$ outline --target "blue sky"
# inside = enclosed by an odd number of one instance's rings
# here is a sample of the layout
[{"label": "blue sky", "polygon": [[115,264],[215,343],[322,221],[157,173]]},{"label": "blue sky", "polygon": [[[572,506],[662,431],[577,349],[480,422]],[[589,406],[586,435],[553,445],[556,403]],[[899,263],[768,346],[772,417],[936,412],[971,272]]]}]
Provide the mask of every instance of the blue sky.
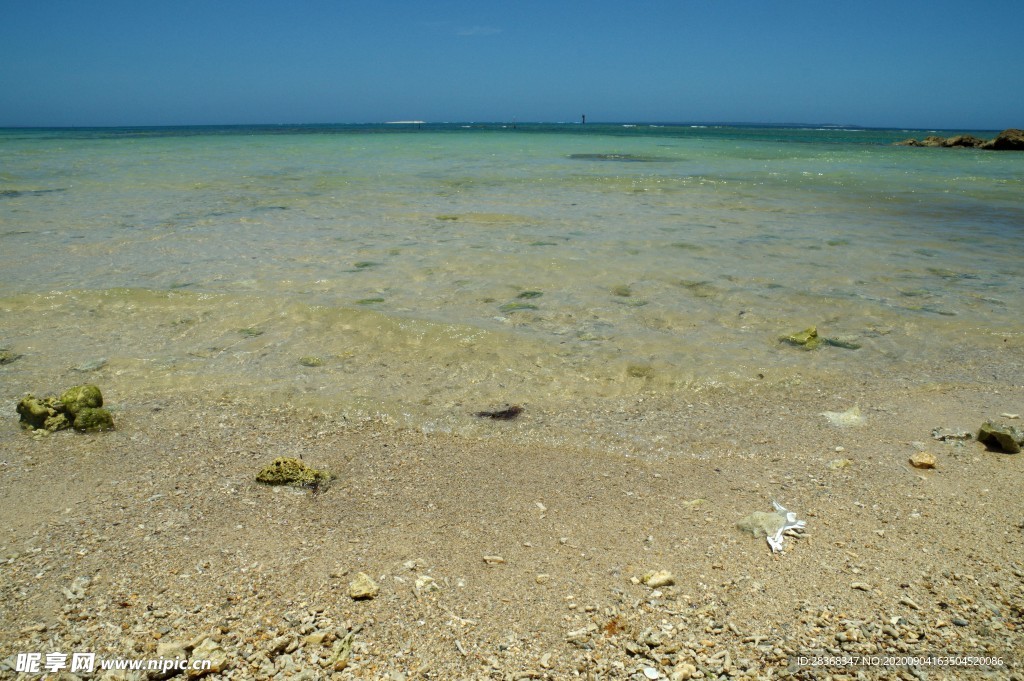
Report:
[{"label": "blue sky", "polygon": [[863,0],[856,2],[821,0],[504,1],[284,0],[0,0],[0,125],[140,125],[369,122],[403,119],[446,121],[572,121],[587,113],[588,121],[645,122],[691,121],[845,123],[875,126],[978,129],[1024,128],[1024,50],[1020,46],[1024,4],[1021,0]]}]

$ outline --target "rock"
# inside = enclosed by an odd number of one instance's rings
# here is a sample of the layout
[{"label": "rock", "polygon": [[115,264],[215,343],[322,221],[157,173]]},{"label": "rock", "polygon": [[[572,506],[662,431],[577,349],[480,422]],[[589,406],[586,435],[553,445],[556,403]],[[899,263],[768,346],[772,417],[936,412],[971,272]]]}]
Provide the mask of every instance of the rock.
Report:
[{"label": "rock", "polygon": [[498,555],[483,555],[483,560],[486,564],[491,565],[496,565],[503,564],[506,562],[504,558]]},{"label": "rock", "polygon": [[1010,128],[1003,131],[991,142],[991,146],[985,148],[990,148],[996,150],[1024,150],[1024,130]]},{"label": "rock", "polygon": [[805,330],[780,338],[782,342],[801,347],[807,350],[812,350],[818,348],[823,343],[823,339],[819,337],[817,330],[815,326],[811,326]]},{"label": "rock", "polygon": [[844,468],[848,467],[852,464],[852,460],[845,458],[838,458],[840,459],[835,459],[829,462],[826,466],[831,470],[840,470]]},{"label": "rock", "polygon": [[993,423],[989,420],[980,427],[977,437],[978,441],[991,449],[1008,453],[1020,453],[1024,444],[1024,431],[1016,427]]},{"label": "rock", "polygon": [[353,645],[354,638],[356,631],[351,631],[342,638],[335,642],[332,652],[325,665],[329,669],[336,671],[342,671],[348,664]]},{"label": "rock", "polygon": [[172,641],[157,643],[156,653],[158,658],[184,660],[188,659],[187,644],[182,642]]},{"label": "rock", "polygon": [[327,472],[312,468],[300,459],[289,457],[278,457],[256,475],[256,481],[270,485],[310,486],[320,488],[329,484],[334,477]]},{"label": "rock", "polygon": [[914,468],[925,469],[934,469],[936,466],[936,457],[932,454],[928,452],[919,452],[910,457],[909,461]]},{"label": "rock", "polygon": [[78,414],[80,410],[87,408],[97,408],[103,406],[103,399],[100,389],[94,385],[79,385],[68,389],[61,395],[60,400],[64,407],[66,412],[73,416]]},{"label": "rock", "polygon": [[914,138],[908,138],[908,139],[895,143],[896,146],[903,146],[922,147],[925,145],[918,140]]},{"label": "rock", "polygon": [[938,428],[933,429],[931,434],[933,439],[941,441],[960,440],[968,440],[973,438],[973,434],[968,431],[960,429]]},{"label": "rock", "polygon": [[349,583],[348,594],[354,600],[366,600],[371,599],[377,596],[379,592],[379,586],[365,573],[359,572],[353,581]]},{"label": "rock", "polygon": [[825,417],[833,426],[842,427],[858,426],[864,423],[865,419],[862,415],[858,406],[855,406],[844,412],[822,412],[821,415]]},{"label": "rock", "polygon": [[31,429],[42,429],[53,431],[68,428],[71,424],[64,413],[63,405],[54,397],[49,397],[38,399],[33,395],[28,394],[17,403],[16,411],[20,416],[20,421],[23,427]]},{"label": "rock", "polygon": [[[206,638],[203,642],[194,648],[189,663],[189,667],[186,673],[189,678],[197,678],[209,674],[223,672],[229,665],[226,653],[222,646],[211,638]],[[201,661],[209,661],[209,667],[204,669],[205,665],[197,664]]]},{"label": "rock", "polygon": [[5,365],[13,362],[21,358],[22,355],[5,349],[0,351],[0,365]]},{"label": "rock", "polygon": [[641,582],[651,588],[657,588],[674,585],[675,582],[673,574],[665,569],[660,571],[652,571],[647,573],[642,577]]},{"label": "rock", "polygon": [[986,141],[971,135],[958,135],[944,139],[942,146],[945,147],[965,147],[974,148],[979,147],[985,143]]},{"label": "rock", "polygon": [[684,681],[695,677],[697,673],[697,669],[694,664],[684,663],[677,666],[670,676],[670,681]]},{"label": "rock", "polygon": [[114,425],[112,415],[107,409],[101,408],[87,408],[80,409],[74,419],[73,424],[74,429],[81,432],[96,432],[114,430]]},{"label": "rock", "polygon": [[84,432],[93,432],[101,430],[112,430],[114,426],[112,417],[109,411],[102,408],[103,401],[102,394],[96,385],[80,385],[66,390],[59,398],[52,396],[39,399],[30,394],[20,400],[16,409],[23,427],[34,430],[43,430],[52,432],[72,427]]},{"label": "rock", "polygon": [[321,367],[324,363],[321,357],[315,356],[304,356],[300,357],[298,361],[300,365],[312,368]]},{"label": "rock", "polygon": [[921,145],[927,147],[942,147],[945,141],[945,138],[938,136],[927,136],[922,142]]}]

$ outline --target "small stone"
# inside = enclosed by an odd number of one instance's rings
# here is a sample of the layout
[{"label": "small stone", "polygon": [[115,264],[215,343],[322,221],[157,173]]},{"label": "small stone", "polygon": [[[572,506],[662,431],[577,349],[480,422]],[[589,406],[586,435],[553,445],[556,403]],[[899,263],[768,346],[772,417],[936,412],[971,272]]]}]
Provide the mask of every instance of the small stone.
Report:
[{"label": "small stone", "polygon": [[170,641],[157,644],[156,653],[158,658],[183,660],[188,659],[187,647],[185,643],[177,641]]},{"label": "small stone", "polygon": [[535,580],[536,583],[541,585],[546,584],[550,581],[550,575],[545,573],[540,574],[536,575]]},{"label": "small stone", "polygon": [[829,462],[827,466],[830,470],[840,470],[849,467],[852,463],[851,459],[843,458],[835,459]]},{"label": "small stone", "polygon": [[868,592],[872,589],[867,583],[861,582],[854,582],[850,585],[852,589]]},{"label": "small stone", "polygon": [[646,678],[654,681],[660,678],[661,676],[660,672],[656,668],[650,667],[646,667],[643,669],[643,673]]},{"label": "small stone", "polygon": [[[226,652],[220,645],[211,638],[206,638],[202,643],[194,648],[190,661],[189,668],[186,673],[189,678],[196,678],[209,674],[222,672],[229,666]],[[200,661],[209,661],[209,668],[203,669],[205,665],[195,664]]]},{"label": "small stone", "polygon": [[348,594],[354,600],[366,600],[371,599],[377,596],[379,592],[379,587],[365,572],[359,572],[354,579],[349,585]]},{"label": "small stone", "polygon": [[483,560],[486,564],[490,565],[494,565],[503,564],[506,562],[504,558],[498,555],[483,555]]},{"label": "small stone", "polygon": [[278,457],[258,473],[256,477],[256,481],[270,485],[283,485],[317,487],[322,488],[330,483],[333,478],[331,474],[308,466],[303,460],[290,457]]},{"label": "small stone", "polygon": [[670,586],[675,584],[675,579],[671,572],[665,570],[648,572],[644,575],[641,580],[646,586],[656,589],[661,587]]},{"label": "small stone", "polygon": [[673,672],[670,677],[670,681],[686,681],[694,677],[698,673],[696,668],[693,664],[685,663],[678,666]]},{"label": "small stone", "polygon": [[440,591],[440,587],[434,579],[427,575],[420,575],[415,581],[415,590],[417,594],[427,593],[435,591]]},{"label": "small stone", "polygon": [[936,466],[936,457],[932,454],[928,452],[919,452],[910,457],[909,461],[914,468],[925,469],[934,469]]},{"label": "small stone", "polygon": [[956,626],[961,627],[965,627],[969,625],[968,621],[961,618],[954,618],[950,621]]}]

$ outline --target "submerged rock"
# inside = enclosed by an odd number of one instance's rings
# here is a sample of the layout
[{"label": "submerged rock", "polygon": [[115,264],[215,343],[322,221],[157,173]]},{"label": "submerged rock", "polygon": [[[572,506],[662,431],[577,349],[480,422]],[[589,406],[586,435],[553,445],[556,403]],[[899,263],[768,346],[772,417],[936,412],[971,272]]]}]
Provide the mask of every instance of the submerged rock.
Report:
[{"label": "submerged rock", "polygon": [[0,349],[0,365],[3,365],[11,363],[21,358],[22,355],[6,349]]},{"label": "submerged rock", "polygon": [[319,488],[329,484],[333,476],[327,472],[312,468],[300,459],[289,457],[278,457],[258,473],[256,477],[256,481],[270,485],[282,485],[315,487]]},{"label": "submerged rock", "polygon": [[981,426],[977,436],[977,440],[991,449],[1008,453],[1020,453],[1024,444],[1024,432],[1019,428],[1002,424],[996,424],[989,421]]},{"label": "submerged rock", "polygon": [[781,338],[782,342],[797,346],[807,350],[812,350],[820,347],[824,340],[818,334],[816,326],[812,326],[804,330]]}]

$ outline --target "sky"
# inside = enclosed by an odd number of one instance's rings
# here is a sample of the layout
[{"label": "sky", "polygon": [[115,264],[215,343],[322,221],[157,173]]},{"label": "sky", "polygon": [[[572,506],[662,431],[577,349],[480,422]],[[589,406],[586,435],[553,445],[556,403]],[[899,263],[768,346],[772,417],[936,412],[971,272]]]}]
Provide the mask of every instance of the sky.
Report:
[{"label": "sky", "polygon": [[589,122],[703,122],[826,123],[889,127],[983,130],[1024,127],[1024,50],[1020,46],[1024,4],[1021,0],[588,0],[432,0],[428,2],[385,0],[0,0],[0,126],[98,126],[220,124],[357,123],[397,120],[529,122],[577,121],[585,113]]}]

